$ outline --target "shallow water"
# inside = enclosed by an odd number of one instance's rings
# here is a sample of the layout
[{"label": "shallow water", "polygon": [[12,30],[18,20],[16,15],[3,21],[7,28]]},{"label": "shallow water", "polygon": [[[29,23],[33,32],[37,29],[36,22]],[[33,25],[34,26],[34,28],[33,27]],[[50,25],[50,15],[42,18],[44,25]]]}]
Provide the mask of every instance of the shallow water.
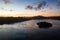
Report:
[{"label": "shallow water", "polygon": [[[58,36],[59,38],[60,34],[60,21],[58,20],[54,20],[48,19],[50,20],[44,19],[46,20],[33,20],[22,22],[17,23],[13,24],[9,24],[8,26],[8,24],[0,25],[0,39],[3,40],[3,39],[7,40],[12,39],[10,40],[14,39],[18,39],[21,38],[19,39],[23,40],[21,39],[26,40],[24,39],[28,40],[28,38],[37,38],[41,37],[40,38],[51,36]],[[36,23],[44,21],[49,22],[53,24],[53,26],[47,29],[41,28],[40,29]],[[39,36],[40,37],[37,37],[35,36]]]}]

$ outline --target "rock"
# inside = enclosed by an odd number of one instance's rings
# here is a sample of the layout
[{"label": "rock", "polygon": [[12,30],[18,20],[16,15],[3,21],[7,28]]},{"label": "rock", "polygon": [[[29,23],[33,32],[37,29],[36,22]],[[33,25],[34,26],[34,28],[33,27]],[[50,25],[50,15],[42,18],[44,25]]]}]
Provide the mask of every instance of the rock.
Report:
[{"label": "rock", "polygon": [[52,24],[47,22],[40,22],[36,24],[40,27],[38,28],[47,28],[52,27]]}]

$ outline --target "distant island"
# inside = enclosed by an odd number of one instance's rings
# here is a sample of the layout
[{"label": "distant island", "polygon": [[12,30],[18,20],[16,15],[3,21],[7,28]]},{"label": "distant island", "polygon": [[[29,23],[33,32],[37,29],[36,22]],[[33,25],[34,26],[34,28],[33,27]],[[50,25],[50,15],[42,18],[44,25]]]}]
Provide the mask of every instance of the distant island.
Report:
[{"label": "distant island", "polygon": [[35,16],[33,17],[0,17],[0,25],[7,24],[11,24],[19,22],[25,22],[23,21],[33,20],[38,19],[36,20],[41,19],[39,20],[46,19],[51,19],[56,20],[60,20],[60,16],[55,16],[47,17],[39,16]]},{"label": "distant island", "polygon": [[52,27],[52,23],[46,22],[39,22],[36,24],[40,27],[38,28],[48,28]]}]

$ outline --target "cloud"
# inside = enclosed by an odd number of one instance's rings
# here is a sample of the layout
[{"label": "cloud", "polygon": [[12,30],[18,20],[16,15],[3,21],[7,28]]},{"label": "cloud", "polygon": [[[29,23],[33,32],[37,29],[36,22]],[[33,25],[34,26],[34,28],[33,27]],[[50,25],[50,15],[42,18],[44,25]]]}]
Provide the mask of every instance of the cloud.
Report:
[{"label": "cloud", "polygon": [[60,0],[57,0],[57,5],[60,9]]},{"label": "cloud", "polygon": [[11,12],[15,10],[12,9],[7,9],[3,7],[0,7],[0,10],[10,11]]},{"label": "cloud", "polygon": [[4,10],[3,6],[2,8],[0,8],[2,10]]},{"label": "cloud", "polygon": [[0,10],[7,10],[3,7],[0,7]]},{"label": "cloud", "polygon": [[33,9],[33,6],[29,5],[25,8],[28,9]]},{"label": "cloud", "polygon": [[11,11],[11,12],[15,10],[10,9],[9,11]]},{"label": "cloud", "polygon": [[3,2],[5,4],[11,4],[11,0],[0,0],[0,2]]},{"label": "cloud", "polygon": [[[26,6],[26,10],[27,9],[33,10],[31,9],[36,10],[41,10],[41,8],[46,6],[47,3],[44,1],[36,3],[36,5],[32,6],[30,5]],[[33,7],[36,6],[37,5],[37,7]]]},{"label": "cloud", "polygon": [[60,0],[57,0],[57,1],[59,4],[60,6]]},{"label": "cloud", "polygon": [[37,4],[37,9],[41,9],[41,8],[46,6],[46,2],[44,0],[43,2],[39,2],[38,6]]}]

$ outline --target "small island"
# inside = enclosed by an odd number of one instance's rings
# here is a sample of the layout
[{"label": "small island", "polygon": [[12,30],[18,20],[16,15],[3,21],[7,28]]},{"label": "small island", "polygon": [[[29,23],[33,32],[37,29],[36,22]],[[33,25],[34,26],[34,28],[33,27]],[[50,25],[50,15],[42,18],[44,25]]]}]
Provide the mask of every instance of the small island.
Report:
[{"label": "small island", "polygon": [[48,28],[52,27],[52,24],[47,22],[40,22],[36,24],[40,27],[38,28]]}]

